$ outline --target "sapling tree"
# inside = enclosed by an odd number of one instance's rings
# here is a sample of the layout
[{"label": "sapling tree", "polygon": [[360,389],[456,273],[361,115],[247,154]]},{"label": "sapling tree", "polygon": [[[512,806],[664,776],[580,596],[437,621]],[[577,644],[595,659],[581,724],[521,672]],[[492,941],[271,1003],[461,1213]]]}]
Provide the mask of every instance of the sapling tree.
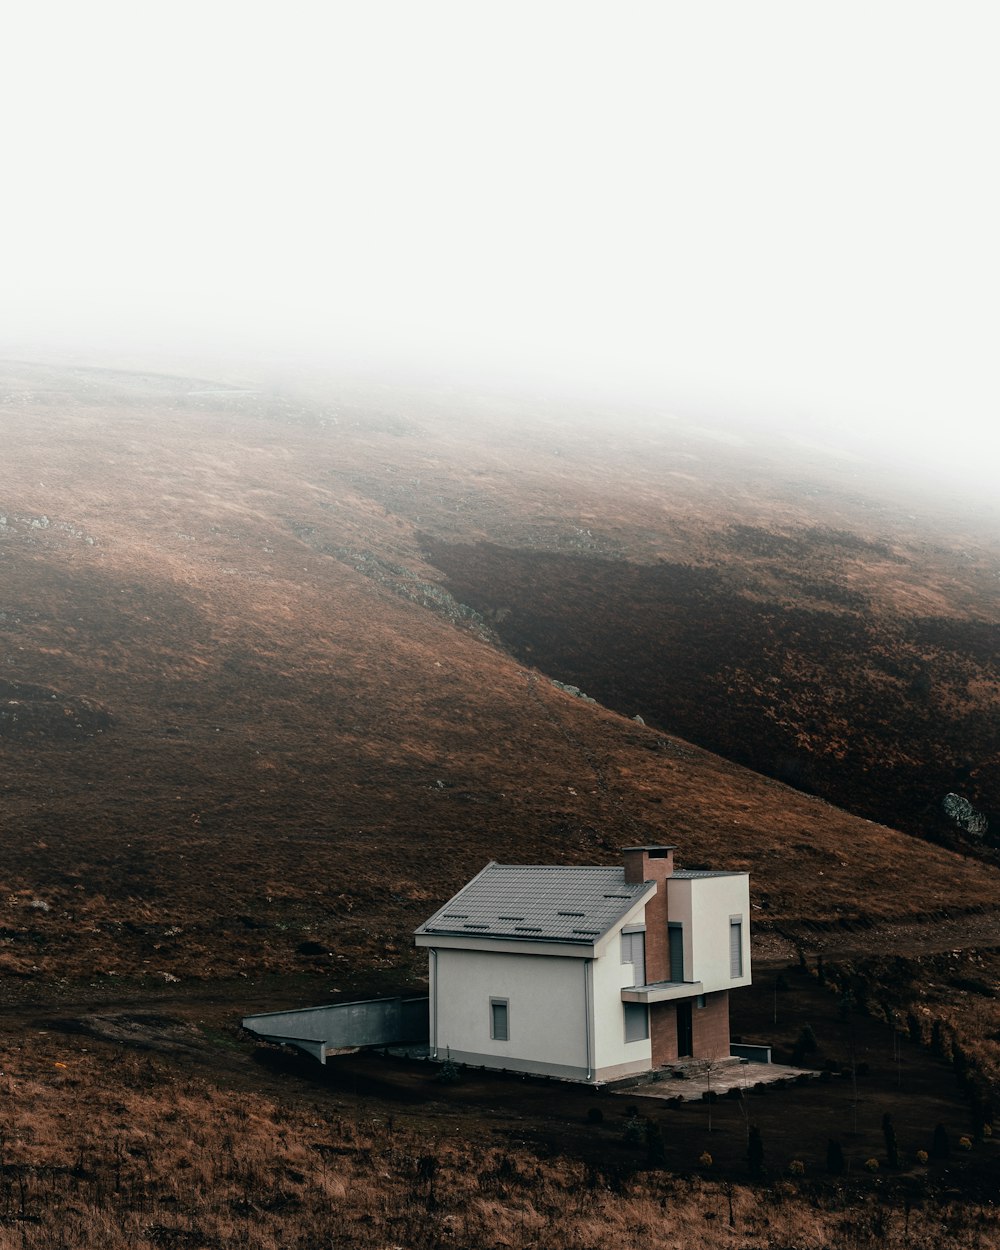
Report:
[{"label": "sapling tree", "polygon": [[801,1029],[793,1049],[793,1064],[801,1065],[806,1055],[815,1054],[818,1050],[818,1043],[814,1032],[810,1024],[805,1024]]},{"label": "sapling tree", "polygon": [[758,1125],[751,1125],[749,1131],[747,1158],[752,1175],[758,1177],[762,1174],[764,1162],[764,1149]]},{"label": "sapling tree", "polygon": [[885,1145],[888,1165],[893,1168],[897,1168],[899,1164],[897,1139],[891,1115],[887,1111],[882,1118],[882,1129]]},{"label": "sapling tree", "polygon": [[657,1123],[652,1120],[647,1120],[645,1131],[645,1141],[648,1165],[656,1167],[662,1166],[665,1161],[665,1144],[661,1129]]}]

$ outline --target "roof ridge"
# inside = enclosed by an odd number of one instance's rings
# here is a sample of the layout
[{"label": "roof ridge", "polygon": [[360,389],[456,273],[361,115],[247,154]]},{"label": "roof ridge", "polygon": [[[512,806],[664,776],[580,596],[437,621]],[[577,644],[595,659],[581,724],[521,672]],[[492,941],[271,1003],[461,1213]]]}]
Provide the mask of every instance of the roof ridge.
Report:
[{"label": "roof ridge", "polygon": [[492,861],[485,867],[497,869],[523,869],[559,871],[620,871],[625,872],[622,864],[597,865],[521,864],[504,864]]}]

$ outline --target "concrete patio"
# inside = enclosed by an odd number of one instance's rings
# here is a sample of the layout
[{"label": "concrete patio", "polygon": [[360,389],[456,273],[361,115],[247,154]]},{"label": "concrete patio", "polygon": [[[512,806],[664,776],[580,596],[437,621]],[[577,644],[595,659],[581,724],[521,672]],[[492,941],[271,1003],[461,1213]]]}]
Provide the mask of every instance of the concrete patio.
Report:
[{"label": "concrete patio", "polygon": [[710,1071],[702,1066],[665,1072],[660,1079],[617,1087],[609,1092],[622,1096],[667,1099],[680,1098],[685,1101],[699,1101],[709,1089],[721,1097],[736,1088],[744,1088],[749,1094],[757,1084],[770,1084],[804,1076],[814,1078],[819,1076],[819,1071],[780,1064],[736,1061],[713,1065]]}]

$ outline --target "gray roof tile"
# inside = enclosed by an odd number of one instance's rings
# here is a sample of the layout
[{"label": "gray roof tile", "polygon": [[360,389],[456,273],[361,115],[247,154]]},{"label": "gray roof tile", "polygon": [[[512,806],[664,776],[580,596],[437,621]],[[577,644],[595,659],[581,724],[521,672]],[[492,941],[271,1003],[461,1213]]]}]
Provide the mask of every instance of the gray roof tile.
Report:
[{"label": "gray roof tile", "polygon": [[588,944],[611,929],[649,888],[645,883],[626,884],[622,867],[599,867],[503,865],[492,862],[415,932],[425,934],[506,938]]}]

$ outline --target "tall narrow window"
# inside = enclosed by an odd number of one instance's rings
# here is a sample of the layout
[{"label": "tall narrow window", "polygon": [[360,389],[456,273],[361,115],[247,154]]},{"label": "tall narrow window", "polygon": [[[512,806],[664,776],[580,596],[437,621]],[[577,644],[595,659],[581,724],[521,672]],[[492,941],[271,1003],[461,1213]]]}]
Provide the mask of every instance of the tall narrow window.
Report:
[{"label": "tall narrow window", "polygon": [[669,978],[671,982],[684,982],[684,973],[683,929],[681,924],[675,923],[668,923]]},{"label": "tall narrow window", "polygon": [[733,917],[730,921],[730,972],[731,978],[743,978],[743,972],[742,917]]},{"label": "tall narrow window", "polygon": [[490,1003],[491,1029],[490,1035],[492,1039],[505,1041],[509,1040],[508,1009],[508,999],[491,998]]}]

